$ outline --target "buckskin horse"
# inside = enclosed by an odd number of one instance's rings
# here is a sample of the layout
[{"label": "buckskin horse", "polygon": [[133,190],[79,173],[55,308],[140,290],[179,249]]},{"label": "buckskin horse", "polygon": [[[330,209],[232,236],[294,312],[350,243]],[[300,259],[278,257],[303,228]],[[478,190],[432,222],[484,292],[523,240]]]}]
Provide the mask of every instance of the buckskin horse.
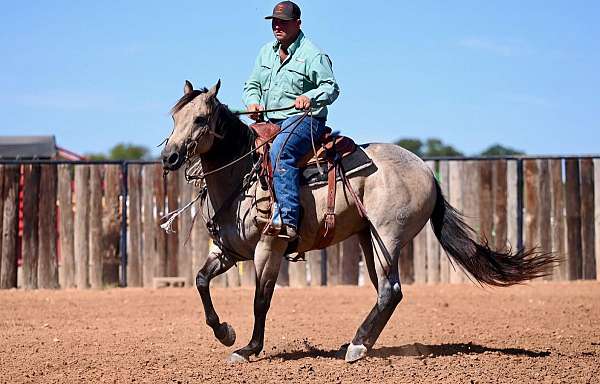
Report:
[{"label": "buckskin horse", "polygon": [[[369,277],[377,292],[376,303],[347,347],[345,361],[353,362],[363,358],[375,343],[403,296],[398,271],[398,261],[401,248],[415,236],[429,220],[442,247],[453,262],[466,271],[473,280],[483,285],[508,286],[547,274],[547,268],[556,261],[554,256],[531,250],[492,250],[485,239],[479,239],[473,229],[466,224],[461,215],[446,201],[432,172],[420,158],[397,145],[372,143],[361,146],[376,167],[374,171],[358,172],[347,178],[348,186],[355,191],[355,199],[338,180],[345,193],[338,193],[335,199],[335,213],[338,219],[331,242],[336,243],[356,234],[359,238]],[[212,329],[216,338],[226,346],[233,346],[236,336],[233,327],[219,319],[211,300],[209,284],[212,279],[230,269],[238,260],[254,260],[256,277],[254,308],[255,321],[251,339],[248,344],[230,355],[229,362],[248,362],[252,355],[258,355],[263,350],[265,323],[281,264],[289,245],[288,240],[262,234],[263,225],[257,220],[262,188],[256,178],[248,178],[255,166],[253,156],[249,156],[255,149],[254,133],[239,118],[217,99],[220,81],[209,89],[194,90],[192,84],[186,81],[183,95],[171,110],[174,127],[161,153],[165,173],[195,164],[200,164],[205,196],[201,209],[215,243],[221,250],[210,252],[196,277],[196,284],[205,312],[206,322]],[[323,213],[326,209],[327,187],[302,185],[300,194],[303,213],[295,252],[309,251],[318,242],[317,237],[324,218]],[[368,216],[362,215],[356,205],[362,205]]]}]

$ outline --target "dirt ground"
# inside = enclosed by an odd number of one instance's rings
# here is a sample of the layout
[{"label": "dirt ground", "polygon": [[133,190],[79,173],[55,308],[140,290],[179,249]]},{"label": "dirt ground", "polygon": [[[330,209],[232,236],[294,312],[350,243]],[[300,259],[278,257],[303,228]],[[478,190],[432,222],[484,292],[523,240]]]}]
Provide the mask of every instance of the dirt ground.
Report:
[{"label": "dirt ground", "polygon": [[[0,383],[32,382],[55,383],[84,382],[136,382],[152,383],[225,382],[244,383],[281,381],[331,383],[370,382],[410,383],[421,382],[475,383],[492,382],[531,382],[600,383],[600,282],[563,284],[540,283],[503,289],[483,289],[468,285],[405,286],[403,300],[375,347],[366,359],[350,366],[337,356],[339,347],[349,341],[375,300],[373,288],[348,287],[295,289],[282,287],[276,291],[267,322],[265,351],[250,363],[232,366],[224,361],[233,350],[220,345],[204,322],[199,299],[194,289],[178,288],[157,290],[117,289],[102,291],[0,291]],[[222,321],[229,321],[237,330],[236,349],[246,344],[252,331],[252,289],[213,289],[213,297]]]}]

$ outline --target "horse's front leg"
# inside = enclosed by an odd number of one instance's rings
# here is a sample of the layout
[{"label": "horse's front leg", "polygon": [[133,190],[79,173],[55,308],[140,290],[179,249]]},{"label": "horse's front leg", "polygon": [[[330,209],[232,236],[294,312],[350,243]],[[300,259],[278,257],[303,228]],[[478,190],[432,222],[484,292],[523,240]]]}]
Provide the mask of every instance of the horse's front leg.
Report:
[{"label": "horse's front leg", "polygon": [[257,356],[263,349],[264,341],[265,321],[279,272],[280,266],[284,252],[287,246],[287,241],[275,237],[263,235],[256,248],[255,253],[256,285],[254,304],[254,314],[255,320],[252,337],[248,345],[234,352],[230,357],[229,361],[234,363],[241,362],[247,362],[252,355]]},{"label": "horse's front leg", "polygon": [[206,261],[196,276],[196,286],[202,301],[207,325],[211,327],[217,339],[226,346],[230,346],[234,344],[236,337],[235,331],[232,326],[225,322],[221,323],[213,305],[210,293],[209,285],[211,280],[215,277],[229,270],[234,264],[234,260],[219,251],[217,252],[210,252]]}]

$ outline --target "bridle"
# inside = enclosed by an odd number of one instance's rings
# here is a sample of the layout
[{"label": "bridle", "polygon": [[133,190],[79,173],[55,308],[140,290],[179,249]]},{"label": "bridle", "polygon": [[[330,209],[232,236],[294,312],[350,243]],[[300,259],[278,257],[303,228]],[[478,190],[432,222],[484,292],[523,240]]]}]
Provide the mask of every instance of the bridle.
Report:
[{"label": "bridle", "polygon": [[[191,132],[185,142],[185,158],[186,166],[184,170],[184,176],[187,182],[202,182],[205,177],[222,171],[238,163],[247,157],[252,155],[262,147],[267,144],[280,133],[276,133],[262,144],[251,149],[251,150],[226,164],[218,168],[205,173],[202,171],[200,175],[190,174],[189,171],[194,170],[199,167],[198,161],[188,154],[193,154],[199,140],[208,134],[220,139],[224,139],[224,136],[216,132],[217,128],[215,125],[210,129],[213,121],[218,115],[217,108],[227,108],[217,101],[212,113],[208,117],[207,124],[195,132]],[[297,121],[292,124],[291,129],[292,131],[310,114],[312,110],[308,108]],[[294,104],[287,107],[275,108],[258,111],[260,113],[275,112],[288,110],[294,108]],[[258,112],[239,111],[232,114],[237,116],[253,114]],[[163,170],[163,177],[166,177],[168,170]],[[167,145],[169,137],[162,142]]]}]

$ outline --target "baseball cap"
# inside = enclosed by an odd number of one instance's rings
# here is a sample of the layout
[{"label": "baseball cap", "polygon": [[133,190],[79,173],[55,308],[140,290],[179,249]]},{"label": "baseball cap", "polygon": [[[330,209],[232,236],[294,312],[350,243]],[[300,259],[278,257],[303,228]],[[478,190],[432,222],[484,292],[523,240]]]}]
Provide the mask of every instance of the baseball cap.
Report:
[{"label": "baseball cap", "polygon": [[282,20],[293,20],[300,19],[301,13],[300,9],[298,5],[291,1],[283,1],[274,6],[273,14],[264,18],[267,19],[272,19],[274,18]]}]

